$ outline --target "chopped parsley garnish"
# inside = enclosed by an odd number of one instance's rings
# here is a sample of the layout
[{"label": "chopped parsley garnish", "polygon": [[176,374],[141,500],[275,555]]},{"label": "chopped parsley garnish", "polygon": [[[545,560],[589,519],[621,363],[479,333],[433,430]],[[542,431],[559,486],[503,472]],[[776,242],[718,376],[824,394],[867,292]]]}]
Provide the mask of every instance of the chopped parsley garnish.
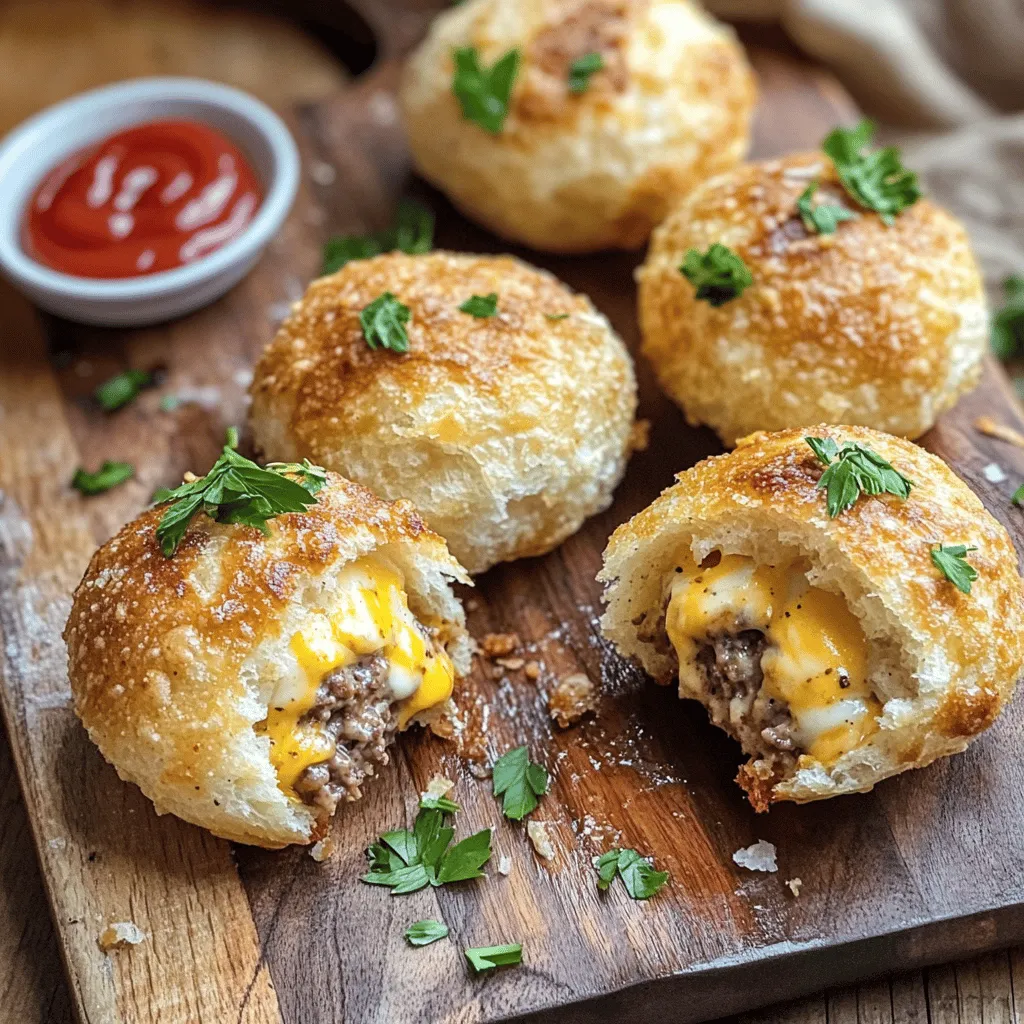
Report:
[{"label": "chopped parsley garnish", "polygon": [[451,814],[458,813],[461,809],[459,805],[445,796],[427,792],[422,794],[419,806],[422,809],[436,809]]},{"label": "chopped parsley garnish", "polygon": [[812,182],[797,200],[798,211],[807,231],[822,234],[833,234],[840,222],[856,219],[856,214],[836,204],[822,202],[816,205],[811,202],[819,186],[819,182]]},{"label": "chopped parsley garnish", "polygon": [[94,392],[94,398],[105,412],[112,412],[128,404],[136,398],[142,389],[153,382],[152,374],[144,371],[131,369],[118,374],[98,386]]},{"label": "chopped parsley garnish", "polygon": [[618,873],[621,878],[628,893],[634,900],[645,900],[656,894],[667,882],[669,877],[668,872],[655,870],[648,860],[632,849],[613,849],[598,857],[594,863],[598,873],[598,889],[607,890]]},{"label": "chopped parsley garnish", "polygon": [[520,65],[520,50],[512,49],[498,59],[489,70],[481,65],[476,47],[464,47],[454,50],[455,69],[452,86],[453,91],[461,106],[463,117],[476,123],[486,131],[495,135],[502,132],[509,110],[509,103],[513,86]]},{"label": "chopped parsley garnish", "polygon": [[467,948],[464,953],[477,973],[500,966],[518,965],[522,960],[522,946],[518,943],[487,947]]},{"label": "chopped parsley garnish", "polygon": [[991,333],[991,347],[994,354],[1001,360],[1006,360],[1019,355],[1024,347],[1024,278],[1012,274],[1003,281],[1005,304],[993,315]]},{"label": "chopped parsley garnish", "polygon": [[827,467],[816,488],[826,490],[828,516],[834,518],[854,505],[862,493],[872,495],[888,493],[906,500],[914,482],[897,470],[885,459],[869,448],[854,442],[844,442],[840,448],[832,438],[804,437],[806,441],[822,464]]},{"label": "chopped parsley garnish", "polygon": [[587,90],[592,75],[604,68],[604,61],[602,55],[597,52],[588,52],[572,62],[569,69],[568,82],[568,88],[571,94],[581,94]]},{"label": "chopped parsley garnish", "polygon": [[569,313],[551,314],[545,313],[544,316],[550,321],[555,322],[567,319],[570,315]]},{"label": "chopped parsley garnish", "polygon": [[491,856],[491,829],[485,829],[468,837],[449,849],[455,829],[444,824],[446,812],[440,808],[427,808],[419,810],[412,831],[401,829],[386,833],[366,850],[370,871],[362,877],[363,882],[390,887],[393,895],[415,892],[429,884],[435,886],[482,877],[481,869]]},{"label": "chopped parsley garnish", "polygon": [[874,135],[875,125],[868,119],[864,119],[853,129],[838,127],[828,134],[822,144],[822,149],[832,160],[843,187],[860,206],[878,213],[886,224],[892,224],[896,215],[915,203],[923,195],[916,174],[901,165],[899,151],[894,146],[864,153]]},{"label": "chopped parsley garnish", "polygon": [[930,554],[933,563],[945,577],[949,581],[963,593],[970,594],[972,584],[978,577],[978,571],[966,561],[966,556],[969,552],[976,551],[976,547],[962,544],[954,545],[946,545],[941,543],[936,547],[931,549]]},{"label": "chopped parsley garnish", "polygon": [[372,258],[383,253],[398,250],[411,255],[429,252],[433,246],[434,218],[432,211],[419,202],[404,198],[399,201],[394,222],[390,227],[381,231],[360,236],[337,236],[328,240],[324,247],[321,274],[334,273],[352,260]]},{"label": "chopped parsley garnish", "polygon": [[404,936],[409,943],[414,946],[424,946],[447,937],[449,933],[447,926],[441,922],[429,919],[425,919],[413,923],[404,931]]},{"label": "chopped parsley garnish", "polygon": [[492,292],[485,296],[474,295],[459,306],[459,310],[476,318],[488,318],[496,315],[498,298],[497,293]]},{"label": "chopped parsley garnish", "polygon": [[[161,504],[170,502],[158,524],[156,535],[164,555],[169,558],[175,553],[193,517],[202,512],[221,523],[237,523],[256,527],[269,536],[268,520],[282,514],[304,511],[316,502],[316,495],[326,482],[326,471],[306,461],[300,464],[272,463],[264,469],[235,451],[238,443],[237,429],[231,428],[220,456],[206,475],[154,496]],[[291,479],[292,475],[300,477],[298,481]]]},{"label": "chopped parsley garnish", "polygon": [[511,820],[521,820],[538,806],[538,798],[546,793],[549,780],[548,773],[543,766],[530,762],[527,746],[522,746],[505,753],[495,764],[492,772],[494,796],[503,796],[503,814]]},{"label": "chopped parsley garnish", "polygon": [[390,292],[385,292],[361,311],[360,322],[365,340],[371,349],[383,348],[399,353],[406,353],[410,347],[406,327],[411,315],[410,309],[402,303]]},{"label": "chopped parsley garnish", "polygon": [[101,494],[126,481],[134,475],[134,469],[131,464],[123,462],[104,461],[101,467],[98,471],[91,473],[81,468],[76,470],[72,479],[71,485],[85,495],[91,496]]},{"label": "chopped parsley garnish", "polygon": [[1021,506],[1024,502],[1024,483],[1021,486],[1017,488],[1011,497],[1011,502],[1016,505]]},{"label": "chopped parsley garnish", "polygon": [[695,288],[697,299],[706,301],[712,306],[717,308],[740,295],[744,289],[753,283],[752,275],[740,257],[722,243],[713,243],[703,255],[696,249],[689,249],[679,270]]}]

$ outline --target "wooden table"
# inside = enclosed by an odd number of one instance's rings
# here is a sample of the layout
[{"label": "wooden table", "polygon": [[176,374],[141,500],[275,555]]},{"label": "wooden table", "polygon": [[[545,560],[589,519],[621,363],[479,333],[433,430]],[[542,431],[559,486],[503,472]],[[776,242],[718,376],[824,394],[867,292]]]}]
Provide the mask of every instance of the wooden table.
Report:
[{"label": "wooden table", "polygon": [[[191,4],[138,0],[126,5],[106,0],[74,0],[74,17],[65,21],[61,35],[39,34],[39,7],[24,0],[0,1],[0,132],[5,130],[34,108],[105,80],[145,73],[197,73],[232,81],[275,103],[315,98],[344,79],[344,74],[317,45],[276,20],[234,13],[215,15]],[[802,1024],[849,1022],[908,1022],[991,1024],[1021,1020],[1013,995],[1024,1001],[1024,952],[1023,948],[994,954],[975,960],[824,994],[749,1016],[744,1021]],[[6,738],[0,733],[0,778],[4,779],[0,807],[0,1015],[2,1021],[43,1021],[61,1024],[74,1018]],[[30,306],[6,286],[0,284],[0,338],[12,340],[37,330]],[[102,61],[66,61],[67,54],[85,51],[114,32],[133,45],[107,46]],[[266,63],[255,57],[272,51],[289,57]],[[234,60],[216,58],[234,45]],[[211,32],[217,35],[217,45],[210,45]],[[58,4],[69,14],[73,5]]]}]

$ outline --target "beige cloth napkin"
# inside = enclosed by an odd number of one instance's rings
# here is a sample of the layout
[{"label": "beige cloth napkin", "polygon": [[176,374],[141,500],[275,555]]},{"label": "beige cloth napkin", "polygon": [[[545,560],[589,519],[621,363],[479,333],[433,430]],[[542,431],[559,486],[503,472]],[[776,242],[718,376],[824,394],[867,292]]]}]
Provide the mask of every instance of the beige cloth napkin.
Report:
[{"label": "beige cloth napkin", "polygon": [[834,69],[866,112],[881,122],[887,140],[895,136],[904,150],[904,162],[922,175],[930,195],[966,220],[995,301],[1000,301],[998,284],[1009,272],[1024,273],[1024,114],[1012,115],[1024,109],[1024,4],[1019,0],[704,0],[710,11],[727,20],[778,21],[800,49]]}]

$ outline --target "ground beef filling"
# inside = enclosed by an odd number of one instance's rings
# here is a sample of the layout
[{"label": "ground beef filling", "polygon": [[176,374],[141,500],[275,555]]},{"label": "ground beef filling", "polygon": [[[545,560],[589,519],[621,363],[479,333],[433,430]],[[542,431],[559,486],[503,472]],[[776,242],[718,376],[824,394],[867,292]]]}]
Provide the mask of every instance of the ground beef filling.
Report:
[{"label": "ground beef filling", "polygon": [[319,722],[337,745],[331,759],[306,768],[293,787],[304,801],[332,816],[339,803],[355,801],[361,797],[361,784],[389,762],[388,747],[397,728],[397,713],[388,689],[388,661],[382,654],[368,655],[351,665],[337,669],[325,676],[317,692],[315,703],[303,720],[307,722]]},{"label": "ground beef filling", "polygon": [[[788,706],[762,693],[763,676],[761,660],[769,642],[761,630],[749,629],[731,633],[722,633],[699,645],[696,661],[703,673],[705,681],[703,701],[713,722],[739,742],[745,752],[755,759],[767,762],[772,771],[780,776],[790,773],[802,751],[793,735],[793,725]],[[640,622],[639,637],[655,645],[659,652],[676,662],[677,654],[665,630],[666,605],[653,628]]]},{"label": "ground beef filling", "polygon": [[763,674],[760,660],[769,642],[760,630],[745,630],[735,634],[721,634],[700,646],[696,659],[705,676],[705,702],[713,722],[740,742],[745,752],[757,759],[769,761],[773,769],[787,771],[795,765],[799,749],[792,732],[793,726],[788,706],[762,693]]}]

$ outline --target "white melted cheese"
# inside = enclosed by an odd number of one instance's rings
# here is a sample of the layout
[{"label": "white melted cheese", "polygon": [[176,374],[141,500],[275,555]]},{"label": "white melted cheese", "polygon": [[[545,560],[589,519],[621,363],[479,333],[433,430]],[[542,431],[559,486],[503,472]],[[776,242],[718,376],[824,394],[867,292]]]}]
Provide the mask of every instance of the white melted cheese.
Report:
[{"label": "white melted cheese", "polygon": [[761,566],[745,556],[726,555],[715,565],[703,569],[690,565],[673,580],[665,626],[679,659],[680,692],[685,696],[700,698],[705,688],[704,672],[696,659],[701,646],[724,634],[759,629],[769,640],[761,660],[763,694],[788,706],[794,725],[794,738],[807,755],[828,766],[865,741],[876,729],[881,707],[867,679],[867,642],[859,623],[840,596],[811,586],[801,565]]}]

